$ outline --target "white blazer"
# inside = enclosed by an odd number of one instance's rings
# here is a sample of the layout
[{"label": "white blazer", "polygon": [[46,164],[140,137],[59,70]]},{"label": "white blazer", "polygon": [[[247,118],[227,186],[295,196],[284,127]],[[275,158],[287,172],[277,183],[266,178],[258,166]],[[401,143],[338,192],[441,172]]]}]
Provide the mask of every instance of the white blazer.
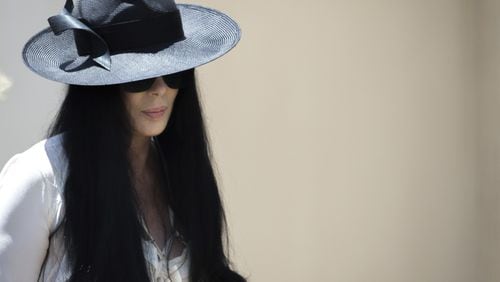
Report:
[{"label": "white blazer", "polygon": [[[38,142],[27,150],[10,158],[0,172],[0,282],[30,282],[39,281],[61,282],[66,281],[71,275],[63,240],[62,235],[62,228],[58,229],[49,240],[49,235],[58,227],[62,220],[64,212],[63,193],[63,184],[66,176],[67,162],[62,146],[62,134]],[[184,282],[189,281],[188,272],[190,263],[188,245],[181,255],[169,260],[166,257],[167,243],[162,251],[158,248],[149,235],[149,240],[143,240],[144,253],[152,281],[161,281]],[[169,263],[171,281],[168,279],[166,263]],[[170,209],[170,220],[173,225],[173,214]]]}]

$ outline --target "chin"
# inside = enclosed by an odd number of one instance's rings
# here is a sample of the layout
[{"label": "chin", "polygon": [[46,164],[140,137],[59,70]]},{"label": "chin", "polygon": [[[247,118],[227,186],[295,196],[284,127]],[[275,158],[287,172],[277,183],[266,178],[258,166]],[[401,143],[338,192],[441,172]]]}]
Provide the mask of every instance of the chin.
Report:
[{"label": "chin", "polygon": [[145,134],[143,134],[147,137],[152,137],[160,135],[163,131],[164,130],[157,130],[155,131],[149,131]]},{"label": "chin", "polygon": [[139,120],[133,123],[133,129],[137,135],[145,137],[153,137],[159,135],[164,131],[166,127],[168,122],[168,118],[163,119],[154,121],[146,120]]},{"label": "chin", "polygon": [[139,131],[138,133],[143,136],[148,137],[153,137],[159,135],[165,130],[166,126],[161,126],[159,127],[152,127],[145,129]]}]

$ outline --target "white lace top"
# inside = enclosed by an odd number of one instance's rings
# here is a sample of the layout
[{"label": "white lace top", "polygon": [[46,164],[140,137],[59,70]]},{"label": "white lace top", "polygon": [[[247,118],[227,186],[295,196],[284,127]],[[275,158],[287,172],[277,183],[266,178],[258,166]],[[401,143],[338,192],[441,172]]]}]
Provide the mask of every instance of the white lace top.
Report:
[{"label": "white lace top", "polygon": [[[58,135],[41,141],[24,152],[17,154],[10,158],[0,172],[0,282],[34,282],[40,277],[40,281],[61,282],[66,281],[71,275],[64,246],[62,228],[59,228],[49,240],[49,234],[55,230],[61,222],[64,212],[62,193],[63,185],[66,174],[67,162],[61,146],[62,136]],[[151,279],[155,282],[184,282],[189,281],[189,245],[185,245],[182,254],[167,261],[167,252],[175,237],[171,235],[162,251],[157,247],[143,219],[142,223],[149,238],[143,241],[143,248]],[[169,214],[172,227],[174,217],[171,209]],[[171,280],[168,279],[167,268],[168,261]]]}]

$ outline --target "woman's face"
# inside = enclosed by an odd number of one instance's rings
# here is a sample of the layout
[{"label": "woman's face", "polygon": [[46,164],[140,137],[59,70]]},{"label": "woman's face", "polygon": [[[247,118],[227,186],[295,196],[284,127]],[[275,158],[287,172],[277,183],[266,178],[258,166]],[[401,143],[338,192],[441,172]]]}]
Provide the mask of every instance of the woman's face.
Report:
[{"label": "woman's face", "polygon": [[157,77],[152,85],[148,90],[141,92],[130,92],[122,91],[122,94],[129,117],[134,135],[148,137],[156,136],[163,132],[167,125],[178,90],[169,87],[161,77]]}]

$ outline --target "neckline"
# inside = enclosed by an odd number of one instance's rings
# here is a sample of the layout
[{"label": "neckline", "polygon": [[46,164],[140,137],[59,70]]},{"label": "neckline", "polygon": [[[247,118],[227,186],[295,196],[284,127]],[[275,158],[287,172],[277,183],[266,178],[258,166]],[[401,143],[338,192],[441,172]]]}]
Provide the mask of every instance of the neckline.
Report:
[{"label": "neckline", "polygon": [[[162,249],[158,246],[151,233],[147,225],[143,214],[140,215],[141,222],[148,238],[148,240],[155,248],[158,255],[162,260],[166,260],[169,262],[174,260],[179,259],[186,255],[188,245],[175,227],[174,216],[173,212],[170,206],[168,206],[168,215],[170,223],[171,231],[168,235],[168,238],[165,243]],[[181,254],[171,259],[167,258],[168,253],[166,253],[173,243],[175,238],[179,238],[181,243],[184,245],[183,250]],[[151,137],[150,140],[156,153],[159,158],[160,164],[162,171],[166,171],[166,162],[161,151],[161,147],[159,145],[156,137]],[[168,181],[168,178],[165,180]]]},{"label": "neckline", "polygon": [[148,237],[146,241],[146,243],[152,245],[156,252],[157,256],[159,260],[165,260],[169,262],[173,262],[185,257],[185,256],[187,252],[187,247],[188,246],[184,245],[183,250],[180,255],[177,256],[170,259],[167,258],[167,253],[166,253],[168,249],[173,244],[173,240],[177,237],[175,236],[169,236],[166,243],[165,244],[163,249],[160,249],[159,247],[151,235],[147,227],[148,226],[144,226],[146,233]]},{"label": "neckline", "polygon": [[177,230],[175,230],[173,211],[169,206],[168,208],[170,213],[168,214],[172,231],[168,234],[168,238],[164,244],[163,249],[159,247],[157,243],[152,236],[144,218],[142,214],[140,216],[140,220],[146,234],[148,238],[147,239],[154,247],[160,259],[169,261],[169,262],[180,258],[184,256],[187,250],[187,246],[181,238],[180,242],[184,245],[183,250],[181,254],[171,259],[167,259],[167,252],[173,243],[174,239],[179,238],[180,235]]}]

